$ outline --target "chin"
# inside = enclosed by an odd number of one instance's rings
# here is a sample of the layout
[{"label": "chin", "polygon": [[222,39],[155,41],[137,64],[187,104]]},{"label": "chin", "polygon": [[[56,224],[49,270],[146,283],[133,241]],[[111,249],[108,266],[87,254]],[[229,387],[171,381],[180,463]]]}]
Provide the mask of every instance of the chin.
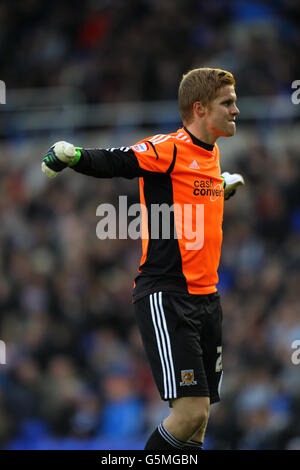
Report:
[{"label": "chin", "polygon": [[219,134],[219,137],[230,137],[234,136],[236,132],[235,129],[234,130],[225,132]]},{"label": "chin", "polygon": [[214,129],[216,137],[216,138],[223,137],[230,137],[234,136],[236,132],[236,127],[234,122],[232,126],[226,126],[226,129],[220,127],[219,129],[217,128]]},{"label": "chin", "polygon": [[234,136],[236,132],[236,128],[234,124],[234,127],[232,129],[228,130],[227,131],[225,135],[224,133],[224,137],[229,137]]}]

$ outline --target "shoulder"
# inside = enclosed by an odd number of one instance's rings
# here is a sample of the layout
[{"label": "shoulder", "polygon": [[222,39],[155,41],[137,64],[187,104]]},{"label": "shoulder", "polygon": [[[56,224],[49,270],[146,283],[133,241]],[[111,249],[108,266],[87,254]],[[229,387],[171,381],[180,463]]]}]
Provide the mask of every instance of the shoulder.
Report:
[{"label": "shoulder", "polygon": [[134,145],[130,147],[135,154],[141,168],[149,171],[156,172],[163,172],[167,171],[172,161],[174,152],[174,142],[173,134],[157,134],[141,140]]},{"label": "shoulder", "polygon": [[162,149],[168,147],[173,144],[174,140],[173,139],[173,134],[158,134],[145,138],[141,140],[131,147],[134,150],[138,152],[144,152],[153,147]]}]

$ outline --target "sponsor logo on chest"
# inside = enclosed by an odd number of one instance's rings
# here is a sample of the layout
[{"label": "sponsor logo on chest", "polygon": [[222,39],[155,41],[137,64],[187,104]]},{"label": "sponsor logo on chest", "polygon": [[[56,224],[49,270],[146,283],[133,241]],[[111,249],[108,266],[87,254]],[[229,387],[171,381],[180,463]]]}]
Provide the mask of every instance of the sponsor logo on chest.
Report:
[{"label": "sponsor logo on chest", "polygon": [[224,197],[224,191],[222,183],[217,183],[212,179],[210,178],[209,180],[205,179],[198,179],[194,180],[193,185],[193,192],[194,196],[207,196],[211,198],[209,199],[213,202],[219,198]]}]

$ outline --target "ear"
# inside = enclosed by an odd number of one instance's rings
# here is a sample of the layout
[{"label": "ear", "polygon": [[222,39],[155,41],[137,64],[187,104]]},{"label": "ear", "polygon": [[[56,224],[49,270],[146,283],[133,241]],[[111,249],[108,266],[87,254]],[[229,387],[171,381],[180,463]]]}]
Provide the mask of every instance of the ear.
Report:
[{"label": "ear", "polygon": [[201,102],[197,101],[193,103],[193,110],[194,114],[195,114],[199,117],[203,117],[205,113],[205,107]]}]

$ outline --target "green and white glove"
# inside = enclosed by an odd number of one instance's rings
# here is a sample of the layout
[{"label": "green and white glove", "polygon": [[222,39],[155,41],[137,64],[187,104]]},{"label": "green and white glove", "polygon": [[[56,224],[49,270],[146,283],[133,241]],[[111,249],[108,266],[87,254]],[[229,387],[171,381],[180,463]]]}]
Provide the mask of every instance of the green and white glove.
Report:
[{"label": "green and white glove", "polygon": [[224,199],[227,200],[234,195],[238,186],[244,186],[245,184],[243,176],[239,174],[231,174],[227,172],[223,172],[221,176],[223,177],[224,193]]},{"label": "green and white glove", "polygon": [[44,156],[41,167],[42,167],[42,172],[46,174],[49,178],[53,178],[57,176],[57,173],[61,171],[68,166],[72,166],[76,164],[80,158],[82,148],[76,147],[72,144],[64,141],[59,141],[54,144],[48,151],[46,155]]}]

